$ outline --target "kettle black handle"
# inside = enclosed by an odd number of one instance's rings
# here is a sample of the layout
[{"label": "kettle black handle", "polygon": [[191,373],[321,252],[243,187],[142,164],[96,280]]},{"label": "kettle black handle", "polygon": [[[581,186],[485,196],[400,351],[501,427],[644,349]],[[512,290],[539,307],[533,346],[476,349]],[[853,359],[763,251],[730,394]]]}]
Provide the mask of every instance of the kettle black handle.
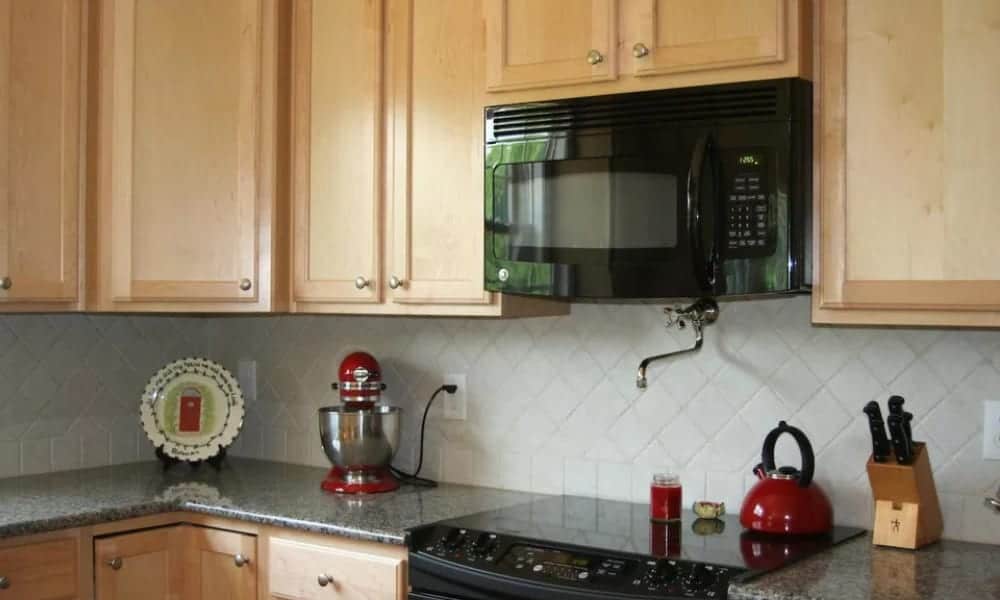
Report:
[{"label": "kettle black handle", "polygon": [[775,446],[780,435],[788,433],[795,439],[800,451],[802,463],[798,483],[799,487],[808,487],[812,481],[814,475],[815,457],[810,441],[800,429],[789,425],[784,421],[780,421],[778,427],[771,431],[765,439],[762,452],[762,463],[765,470],[770,473],[776,469],[774,455]]}]

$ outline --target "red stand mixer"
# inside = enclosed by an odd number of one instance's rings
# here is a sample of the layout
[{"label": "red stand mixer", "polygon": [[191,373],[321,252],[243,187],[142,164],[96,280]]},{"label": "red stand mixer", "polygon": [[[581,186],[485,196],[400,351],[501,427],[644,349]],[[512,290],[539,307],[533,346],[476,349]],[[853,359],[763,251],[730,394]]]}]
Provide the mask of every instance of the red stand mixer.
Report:
[{"label": "red stand mixer", "polygon": [[353,352],[341,362],[338,372],[338,382],[332,386],[340,392],[341,405],[319,408],[319,423],[322,446],[333,467],[322,484],[322,489],[332,492],[353,494],[386,492],[399,488],[399,482],[392,474],[389,465],[398,448],[400,433],[400,408],[379,404],[381,390],[385,389],[379,364],[373,356],[364,352]]}]

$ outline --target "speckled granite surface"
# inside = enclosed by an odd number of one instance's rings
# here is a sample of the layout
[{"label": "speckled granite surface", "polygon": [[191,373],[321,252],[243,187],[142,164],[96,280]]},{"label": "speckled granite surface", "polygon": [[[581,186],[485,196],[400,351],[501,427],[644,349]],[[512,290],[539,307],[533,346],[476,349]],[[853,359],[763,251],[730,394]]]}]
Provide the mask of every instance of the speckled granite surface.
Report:
[{"label": "speckled granite surface", "polygon": [[916,552],[871,546],[870,534],[842,544],[829,551],[746,583],[731,585],[729,600],[1000,600],[1000,547],[945,540]]},{"label": "speckled granite surface", "polygon": [[407,528],[448,518],[530,501],[532,494],[448,484],[433,489],[404,486],[394,493],[365,496],[341,496],[323,493],[319,488],[326,471],[319,468],[234,458],[219,473],[206,465],[195,471],[181,464],[164,474],[158,462],[147,462],[0,480],[0,538],[125,519],[179,509],[254,522],[368,540],[400,544]]}]

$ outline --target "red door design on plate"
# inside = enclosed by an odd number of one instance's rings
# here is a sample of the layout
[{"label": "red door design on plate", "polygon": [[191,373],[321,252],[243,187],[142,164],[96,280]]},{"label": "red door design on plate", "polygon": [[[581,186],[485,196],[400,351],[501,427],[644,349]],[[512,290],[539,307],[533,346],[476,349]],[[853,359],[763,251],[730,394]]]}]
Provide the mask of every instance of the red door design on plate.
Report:
[{"label": "red door design on plate", "polygon": [[201,420],[202,398],[200,391],[196,388],[192,387],[188,387],[182,391],[180,399],[180,405],[178,431],[184,433],[199,433],[201,430]]}]

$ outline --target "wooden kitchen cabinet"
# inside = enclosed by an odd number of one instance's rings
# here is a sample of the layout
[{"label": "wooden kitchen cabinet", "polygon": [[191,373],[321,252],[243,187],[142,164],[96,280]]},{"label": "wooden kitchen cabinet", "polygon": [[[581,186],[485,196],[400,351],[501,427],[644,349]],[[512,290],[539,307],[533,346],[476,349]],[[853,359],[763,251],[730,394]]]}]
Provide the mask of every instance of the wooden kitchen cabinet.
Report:
[{"label": "wooden kitchen cabinet", "polygon": [[182,524],[94,539],[96,600],[132,600],[136,598],[172,600],[255,600],[257,596],[256,536],[230,531]]},{"label": "wooden kitchen cabinet", "polygon": [[492,294],[484,291],[484,244],[483,111],[486,102],[481,3],[464,0],[353,0],[331,3],[302,0],[294,4],[292,189],[294,234],[292,310],[300,312],[466,316],[519,316],[566,314],[566,303]]},{"label": "wooden kitchen cabinet", "polygon": [[0,546],[0,596],[0,600],[14,599],[23,600],[74,600],[80,597],[78,566],[78,543],[76,539],[61,539],[49,541],[19,543],[15,538],[12,545]]},{"label": "wooden kitchen cabinet", "polygon": [[140,311],[265,311],[280,308],[280,279],[273,270],[281,265],[276,210],[276,135],[278,3],[274,0],[231,0],[219,3],[194,0],[97,0],[98,43],[95,60],[99,76],[95,124],[91,131],[94,161],[92,207],[89,219],[94,234],[88,275],[92,292],[87,305],[91,310]]},{"label": "wooden kitchen cabinet", "polygon": [[[812,78],[812,3],[808,0],[554,0],[550,2],[533,2],[529,0],[483,0],[485,9],[487,88],[491,93],[491,104],[608,94],[789,77]],[[592,66],[586,60],[590,48],[600,51],[604,60]]]},{"label": "wooden kitchen cabinet", "polygon": [[376,549],[370,544],[340,539],[334,545],[328,540],[320,540],[314,537],[289,534],[269,538],[269,557],[268,573],[270,598],[286,600],[319,600],[333,596],[345,600],[401,600],[407,596],[405,579],[406,573],[405,551],[393,549]]},{"label": "wooden kitchen cabinet", "polygon": [[94,540],[94,575],[96,600],[129,600],[137,598],[152,600],[172,600],[181,596],[183,577],[180,568],[180,557],[184,547],[183,532],[179,526],[170,526],[131,533],[125,533]]},{"label": "wooden kitchen cabinet", "polygon": [[1000,136],[1000,119],[994,107],[1000,90],[1000,36],[995,25],[1000,21],[1000,5],[988,0],[960,2],[922,0],[901,4],[888,0],[837,0],[822,3],[817,135],[818,280],[813,293],[813,321],[820,323],[941,325],[1000,325],[1000,213],[995,197],[1000,184],[1000,150],[994,141]]},{"label": "wooden kitchen cabinet", "polygon": [[81,133],[85,115],[85,64],[87,2],[76,0],[0,0],[0,311],[52,311],[77,309],[81,298],[80,271],[83,207]]},{"label": "wooden kitchen cabinet", "polygon": [[496,91],[612,80],[617,76],[618,28],[618,0],[565,0],[542,2],[535,0],[484,0],[486,26],[487,90]]}]

